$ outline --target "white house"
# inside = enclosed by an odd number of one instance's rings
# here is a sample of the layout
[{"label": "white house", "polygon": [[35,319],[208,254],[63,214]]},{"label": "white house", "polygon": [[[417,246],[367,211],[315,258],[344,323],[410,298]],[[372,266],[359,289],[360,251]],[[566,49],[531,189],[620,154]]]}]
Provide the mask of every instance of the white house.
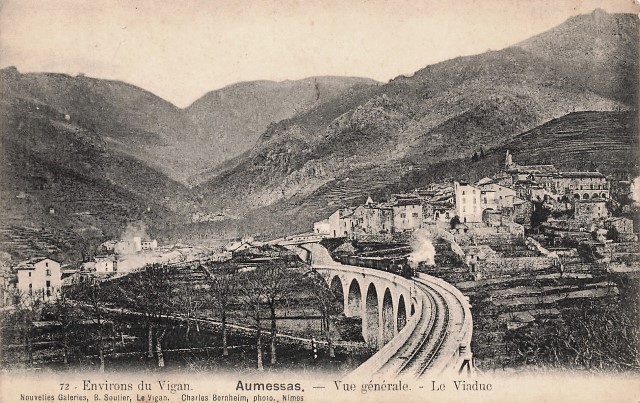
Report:
[{"label": "white house", "polygon": [[325,219],[314,223],[314,227],[313,225],[314,230],[313,231],[315,234],[326,235],[330,234],[331,232],[330,224],[328,219]]},{"label": "white house", "polygon": [[516,194],[515,190],[497,183],[486,183],[480,184],[479,182],[478,188],[484,192],[481,196],[481,203],[484,209],[490,208],[499,211],[506,207],[508,208],[512,208]]},{"label": "white house", "polygon": [[355,222],[353,219],[353,210],[347,208],[343,208],[335,211],[329,218],[330,234],[331,237],[346,237],[350,236],[353,232],[355,226]]},{"label": "white house", "polygon": [[96,273],[112,273],[117,272],[117,260],[112,256],[98,256],[94,258],[95,264],[95,269]]},{"label": "white house", "polygon": [[153,240],[142,240],[141,243],[141,249],[144,250],[153,250],[157,249],[158,245],[156,240],[155,239]]},{"label": "white house", "polygon": [[157,241],[155,240],[143,239],[140,237],[133,237],[134,248],[136,252],[150,250],[155,250],[158,246]]},{"label": "white house", "polygon": [[482,218],[481,193],[481,189],[472,185],[465,183],[454,182],[456,212],[462,223],[471,222],[481,222]]},{"label": "white house", "polygon": [[61,284],[61,276],[60,263],[48,258],[42,257],[36,257],[19,263],[16,267],[18,281],[17,286],[18,290],[26,294],[30,294],[39,299],[46,301],[51,301],[60,288]]}]

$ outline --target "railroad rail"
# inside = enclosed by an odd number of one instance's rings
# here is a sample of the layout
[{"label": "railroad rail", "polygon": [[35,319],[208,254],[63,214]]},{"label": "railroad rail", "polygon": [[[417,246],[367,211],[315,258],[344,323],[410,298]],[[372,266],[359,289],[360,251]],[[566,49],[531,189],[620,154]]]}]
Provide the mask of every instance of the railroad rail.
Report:
[{"label": "railroad rail", "polygon": [[418,340],[416,347],[404,361],[399,369],[398,374],[404,376],[409,376],[420,377],[430,368],[431,368],[438,357],[441,349],[447,339],[450,317],[449,308],[445,299],[436,289],[423,283],[419,283],[418,288],[424,292],[428,299],[432,308],[428,319],[428,332],[414,335]]}]

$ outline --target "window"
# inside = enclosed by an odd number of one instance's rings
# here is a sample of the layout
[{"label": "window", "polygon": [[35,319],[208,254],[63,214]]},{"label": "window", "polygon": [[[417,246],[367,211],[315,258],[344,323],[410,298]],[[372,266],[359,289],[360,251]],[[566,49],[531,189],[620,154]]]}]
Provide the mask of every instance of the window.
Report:
[{"label": "window", "polygon": [[47,262],[45,262],[45,267],[48,267],[49,263]]},{"label": "window", "polygon": [[30,270],[28,273],[28,277],[32,277],[32,273]]},{"label": "window", "polygon": [[50,269],[46,269],[46,276],[51,276],[51,271]]},{"label": "window", "polygon": [[412,216],[414,218],[418,218],[418,213],[413,213]]},{"label": "window", "polygon": [[406,214],[405,213],[401,213],[400,216],[401,218],[405,218],[406,216]]},{"label": "window", "polygon": [[48,279],[46,282],[46,286],[47,288],[51,287],[51,283]]},{"label": "window", "polygon": [[465,195],[465,191],[463,189],[462,194],[463,195]]}]

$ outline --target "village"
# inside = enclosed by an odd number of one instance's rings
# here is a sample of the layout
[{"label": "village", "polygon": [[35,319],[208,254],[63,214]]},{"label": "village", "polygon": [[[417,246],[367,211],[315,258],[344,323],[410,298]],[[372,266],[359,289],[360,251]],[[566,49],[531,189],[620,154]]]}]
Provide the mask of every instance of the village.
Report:
[{"label": "village", "polygon": [[385,201],[375,201],[369,196],[363,205],[340,208],[327,218],[314,224],[314,235],[325,237],[335,259],[351,264],[359,260],[411,259],[417,248],[430,256],[415,267],[416,271],[443,279],[460,290],[470,302],[473,317],[474,339],[472,343],[475,365],[490,371],[508,371],[523,367],[561,368],[568,365],[589,370],[597,361],[589,353],[595,349],[607,350],[612,363],[620,359],[620,352],[633,350],[635,342],[628,332],[614,333],[606,330],[609,323],[626,323],[636,315],[637,291],[633,285],[639,271],[637,179],[608,177],[597,171],[562,171],[551,165],[521,165],[507,152],[503,166],[493,175],[471,183],[450,179],[410,192],[392,195]]},{"label": "village", "polygon": [[[607,262],[612,270],[628,271],[637,268],[632,264],[640,258],[635,247],[638,237],[637,225],[630,217],[638,202],[623,204],[611,196],[612,182],[599,171],[563,172],[550,165],[518,165],[507,151],[504,167],[491,177],[485,177],[472,184],[451,179],[406,193],[394,194],[386,201],[374,201],[370,196],[362,206],[339,208],[326,219],[314,223],[313,233],[330,238],[343,238],[364,242],[409,242],[412,232],[419,230],[427,231],[432,239],[441,238],[451,245],[451,249],[468,268],[479,276],[482,268],[498,267],[525,270],[545,265],[561,267],[563,259],[577,254],[580,247],[586,247],[598,256],[600,262]],[[627,188],[616,199],[633,200],[634,183],[629,181],[620,185]],[[537,253],[527,253],[524,258],[515,251],[516,244],[524,246]],[[512,256],[497,249],[504,249],[504,245],[512,245]]]}]

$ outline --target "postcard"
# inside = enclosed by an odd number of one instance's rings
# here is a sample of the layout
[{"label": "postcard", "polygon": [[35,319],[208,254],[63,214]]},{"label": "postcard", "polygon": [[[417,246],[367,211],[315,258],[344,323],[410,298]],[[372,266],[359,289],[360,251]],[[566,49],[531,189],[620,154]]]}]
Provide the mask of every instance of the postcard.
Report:
[{"label": "postcard", "polygon": [[514,402],[637,402],[640,398],[640,154],[638,130],[640,3],[627,0],[498,1],[380,0],[161,1],[3,0],[0,4],[0,401],[5,402]]}]

